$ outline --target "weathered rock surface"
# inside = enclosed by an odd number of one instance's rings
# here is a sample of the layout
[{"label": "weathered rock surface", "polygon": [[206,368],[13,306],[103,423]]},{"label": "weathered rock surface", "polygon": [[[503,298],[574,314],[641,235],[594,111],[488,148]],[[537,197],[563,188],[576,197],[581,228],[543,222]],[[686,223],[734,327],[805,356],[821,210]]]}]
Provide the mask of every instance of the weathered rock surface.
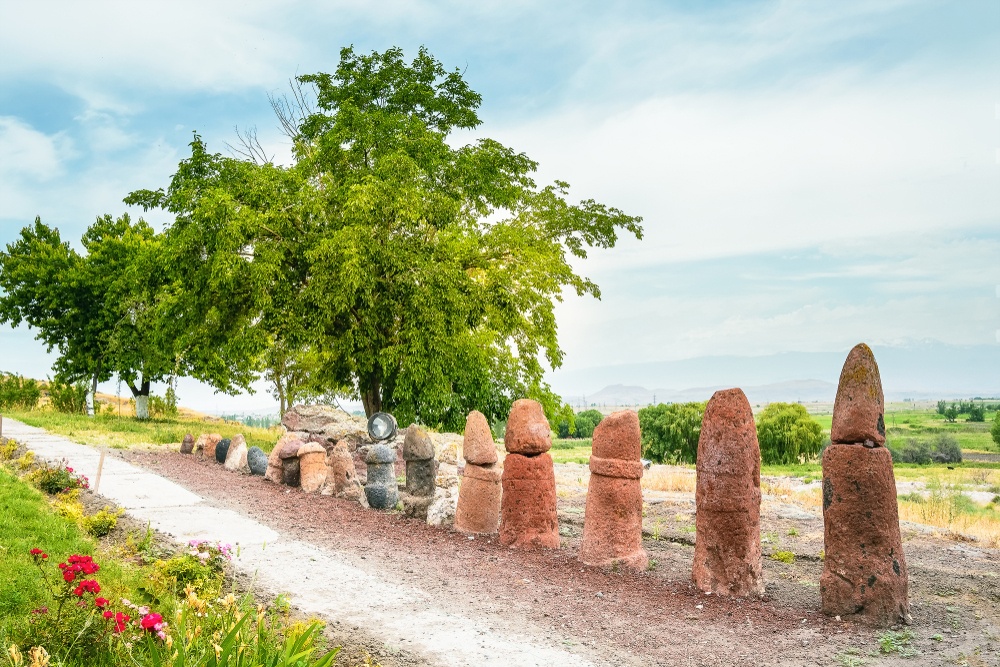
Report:
[{"label": "weathered rock surface", "polygon": [[639,570],[644,570],[648,564],[648,556],[642,545],[642,493],[640,482],[643,472],[641,458],[641,437],[638,417],[635,411],[626,410],[614,413],[603,420],[594,431],[592,453],[589,466],[591,472],[586,502],[584,530],[579,555],[580,560],[588,565],[603,566],[618,563]]},{"label": "weathered rock surface", "polygon": [[416,425],[412,425],[406,429],[402,451],[402,458],[407,461],[418,460],[426,460],[434,458],[435,453],[433,444],[429,435],[424,429]]},{"label": "weathered rock surface", "polygon": [[486,465],[496,463],[498,459],[495,442],[488,421],[483,413],[474,410],[468,414],[462,446],[463,455],[466,462],[476,465]]},{"label": "weathered rock surface", "polygon": [[454,523],[456,508],[458,500],[458,492],[456,488],[444,488],[438,487],[435,492],[435,497],[428,508],[427,515],[427,524],[442,528],[451,526]]},{"label": "weathered rock surface", "polygon": [[264,476],[268,469],[268,456],[259,446],[251,446],[247,452],[247,462],[251,475]]},{"label": "weathered rock surface", "polygon": [[823,613],[832,616],[851,617],[878,626],[890,626],[901,621],[909,622],[908,575],[900,533],[896,489],[890,452],[884,448],[868,448],[855,445],[834,444],[827,447],[823,456],[823,491],[825,558],[820,584]]},{"label": "weathered rock surface", "polygon": [[398,501],[398,489],[395,472],[396,450],[385,445],[374,445],[369,447],[365,457],[367,465],[367,481],[364,488],[367,501],[371,508],[384,510],[394,508]]},{"label": "weathered rock surface", "polygon": [[559,539],[554,472],[552,457],[547,453],[530,456],[512,453],[505,458],[502,479],[501,519],[499,531],[499,542],[504,545],[532,547],[559,548]]},{"label": "weathered rock surface", "polygon": [[228,448],[226,457],[224,461],[224,467],[229,471],[249,474],[250,470],[248,463],[248,450],[244,436],[241,434],[236,434],[232,439]]},{"label": "weathered rock surface", "polygon": [[878,366],[871,350],[866,344],[860,343],[851,350],[843,367],[839,382],[834,408],[831,431],[831,442],[837,444],[854,444],[885,445],[884,405],[884,399]]},{"label": "weathered rock surface", "polygon": [[228,438],[222,438],[215,447],[215,456],[217,463],[224,464],[228,455],[228,451],[232,440]]},{"label": "weathered rock surface", "polygon": [[742,390],[728,389],[715,392],[706,407],[697,452],[696,535],[692,574],[692,580],[699,589],[719,595],[744,596],[763,593],[762,560],[760,537],[760,452],[752,410]]},{"label": "weathered rock surface", "polygon": [[282,470],[282,474],[281,483],[287,486],[296,487],[300,486],[300,465],[298,457],[291,457],[281,460]]},{"label": "weathered rock surface", "polygon": [[435,486],[442,488],[458,487],[459,483],[459,472],[457,466],[445,463],[438,463],[437,472],[435,479]]},{"label": "weathered rock surface", "polygon": [[222,438],[221,434],[214,433],[216,434],[208,434],[205,438],[202,450],[203,456],[211,460],[216,458],[216,449]]},{"label": "weathered rock surface", "polygon": [[195,442],[193,435],[188,432],[184,437],[180,447],[180,453],[185,454],[192,454],[194,450]]},{"label": "weathered rock surface", "polygon": [[299,463],[300,486],[305,493],[314,493],[320,491],[327,478],[326,449],[318,443],[309,442],[302,445],[298,450],[297,456]]},{"label": "weathered rock surface", "polygon": [[508,420],[505,436],[505,447],[509,453],[532,455],[548,452],[551,447],[551,430],[542,408],[538,402],[528,399],[518,399],[513,405]]},{"label": "weathered rock surface", "polygon": [[198,437],[195,442],[193,450],[193,454],[200,456],[204,456],[205,445],[208,438],[207,434],[201,433]]},{"label": "weathered rock surface", "polygon": [[480,466],[468,462],[464,470],[455,513],[454,526],[459,532],[475,534],[496,534],[499,529],[502,490],[501,483],[502,470],[493,463]]},{"label": "weathered rock surface", "polygon": [[362,417],[358,417],[347,413],[338,407],[319,405],[295,405],[283,416],[282,423],[289,431],[307,432],[313,434],[322,434],[329,442],[330,449],[340,440],[347,440],[354,448],[359,443],[368,441],[367,430],[367,421]]},{"label": "weathered rock surface", "polygon": [[341,440],[326,456],[327,477],[321,493],[325,495],[330,495],[357,500],[359,495],[363,495],[363,491],[356,474],[354,462],[346,442]]},{"label": "weathered rock surface", "polygon": [[302,443],[300,435],[296,433],[286,433],[281,436],[269,455],[267,471],[264,478],[278,484],[282,483],[282,454],[286,446],[291,442],[295,441],[294,449],[296,454]]},{"label": "weathered rock surface", "polygon": [[452,465],[456,465],[461,457],[462,443],[462,436],[452,433],[434,433],[430,435],[433,443],[435,454],[435,459],[440,463],[447,463]]}]

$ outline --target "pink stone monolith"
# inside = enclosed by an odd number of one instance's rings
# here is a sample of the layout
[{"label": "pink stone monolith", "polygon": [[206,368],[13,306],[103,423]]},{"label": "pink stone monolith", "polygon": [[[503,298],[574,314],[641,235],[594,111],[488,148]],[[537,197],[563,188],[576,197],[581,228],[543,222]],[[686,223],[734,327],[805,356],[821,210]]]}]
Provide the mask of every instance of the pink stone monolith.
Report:
[{"label": "pink stone monolith", "polygon": [[297,451],[297,455],[299,466],[300,485],[304,493],[314,493],[320,491],[327,477],[326,450],[320,443],[309,442],[302,445]]},{"label": "pink stone monolith", "polygon": [[835,444],[860,444],[868,442],[869,446],[885,444],[884,399],[878,366],[871,350],[866,344],[860,343],[850,351],[841,373],[834,406],[831,431],[831,442]]},{"label": "pink stone monolith", "polygon": [[701,590],[719,595],[746,596],[763,593],[762,556],[760,537],[760,451],[751,407],[742,390],[736,388],[717,391],[706,406],[698,445],[696,471],[696,537],[691,580]]},{"label": "pink stone monolith", "polygon": [[496,463],[498,459],[496,447],[488,421],[483,413],[474,410],[468,414],[463,440],[463,455],[466,462],[476,465],[487,465]]},{"label": "pink stone monolith", "polygon": [[224,466],[227,470],[246,474],[250,473],[248,462],[248,448],[243,434],[236,434],[232,439],[227,454]]},{"label": "pink stone monolith", "polygon": [[642,492],[640,482],[643,472],[641,460],[641,436],[638,416],[633,410],[618,411],[603,419],[593,432],[592,453],[589,464],[591,473],[587,495],[583,536],[579,557],[585,564],[599,566],[619,564],[643,571],[648,564],[648,555],[642,546]]},{"label": "pink stone monolith", "polygon": [[514,402],[508,418],[504,441],[507,452],[530,456],[547,452],[551,447],[551,430],[541,405],[536,401],[528,399],[520,399]]},{"label": "pink stone monolith", "polygon": [[896,490],[891,454],[884,446],[884,400],[877,364],[868,345],[860,344],[849,353],[842,371],[833,416],[832,443],[823,453],[824,568],[820,581],[822,610],[827,615],[853,618],[872,625],[885,627],[910,620],[908,596],[908,575],[900,533]]}]

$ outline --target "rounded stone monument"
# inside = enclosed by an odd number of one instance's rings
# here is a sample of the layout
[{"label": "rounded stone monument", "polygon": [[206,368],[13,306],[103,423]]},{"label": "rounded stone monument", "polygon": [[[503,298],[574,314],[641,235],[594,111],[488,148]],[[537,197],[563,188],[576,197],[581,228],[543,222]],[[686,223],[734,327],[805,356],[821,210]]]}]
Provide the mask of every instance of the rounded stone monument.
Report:
[{"label": "rounded stone monument", "polygon": [[498,459],[495,443],[486,417],[480,411],[471,411],[467,418],[462,448],[466,464],[463,473],[455,515],[454,526],[460,532],[472,534],[497,534],[499,527],[502,489],[501,484],[502,470],[496,466]]},{"label": "rounded stone monument", "polygon": [[398,501],[398,487],[395,475],[396,450],[386,445],[371,445],[364,458],[367,465],[367,482],[364,488],[366,498],[370,507],[374,509],[386,510],[394,508]]},{"label": "rounded stone monument", "polygon": [[308,493],[319,492],[327,478],[326,451],[321,444],[314,442],[307,442],[296,451],[299,464],[299,470],[300,486],[303,492]]},{"label": "rounded stone monument", "polygon": [[192,454],[194,450],[195,441],[191,433],[187,433],[184,437],[180,447],[180,453],[185,454]]},{"label": "rounded stone monument", "polygon": [[264,476],[268,469],[268,456],[259,446],[251,446],[247,452],[247,464],[251,475]]},{"label": "rounded stone monument", "polygon": [[509,416],[505,438],[505,444],[508,454],[505,459],[502,477],[501,519],[499,531],[499,542],[504,545],[552,548],[558,548],[559,540],[554,471],[552,457],[547,453],[551,446],[551,433],[541,405],[531,399],[521,399],[514,402]]},{"label": "rounded stone monument", "polygon": [[736,388],[716,391],[706,406],[698,445],[696,469],[696,537],[691,580],[700,590],[718,595],[745,596],[762,594],[764,589],[760,535],[760,450],[751,407],[742,390]]},{"label": "rounded stone monument", "polygon": [[602,420],[594,430],[592,452],[589,463],[591,473],[586,502],[584,529],[579,558],[585,564],[596,566],[619,564],[642,571],[648,566],[648,555],[642,545],[642,491],[640,483],[643,472],[641,457],[641,437],[638,416],[633,410],[618,411]]}]

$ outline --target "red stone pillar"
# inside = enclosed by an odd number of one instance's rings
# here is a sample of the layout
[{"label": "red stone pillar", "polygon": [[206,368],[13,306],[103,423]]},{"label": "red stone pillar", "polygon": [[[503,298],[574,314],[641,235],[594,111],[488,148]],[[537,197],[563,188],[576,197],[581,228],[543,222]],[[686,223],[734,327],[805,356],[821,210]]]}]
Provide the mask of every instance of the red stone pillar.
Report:
[{"label": "red stone pillar", "polygon": [[692,580],[700,590],[721,595],[744,596],[763,593],[762,558],[760,539],[760,452],[752,410],[742,390],[736,388],[716,391],[706,406],[697,452],[696,535]]},{"label": "red stone pillar", "polygon": [[908,602],[908,576],[899,526],[897,498],[891,455],[885,447],[884,401],[879,372],[872,352],[866,344],[858,344],[849,354],[842,371],[834,408],[830,445],[823,454],[823,495],[825,558],[820,585],[823,612],[828,615],[853,616],[874,625],[884,626],[910,621]]},{"label": "red stone pillar", "polygon": [[643,471],[641,460],[641,437],[638,416],[633,410],[616,412],[602,420],[593,433],[593,446],[589,465],[591,473],[587,496],[583,537],[579,557],[587,565],[604,566],[618,563],[635,569],[644,570],[648,563],[648,556],[642,545],[642,492],[640,482]]},{"label": "red stone pillar", "polygon": [[501,469],[496,466],[498,458],[492,434],[486,417],[480,411],[473,411],[468,415],[463,442],[463,455],[466,461],[459,493],[454,526],[459,532],[475,534],[497,534],[500,517],[501,499]]},{"label": "red stone pillar", "polygon": [[523,399],[515,401],[509,416],[505,438],[505,447],[509,453],[505,458],[502,480],[501,519],[499,534],[500,543],[506,545],[558,548],[559,540],[554,470],[551,456],[547,453],[551,446],[550,429],[540,404],[532,400]]}]

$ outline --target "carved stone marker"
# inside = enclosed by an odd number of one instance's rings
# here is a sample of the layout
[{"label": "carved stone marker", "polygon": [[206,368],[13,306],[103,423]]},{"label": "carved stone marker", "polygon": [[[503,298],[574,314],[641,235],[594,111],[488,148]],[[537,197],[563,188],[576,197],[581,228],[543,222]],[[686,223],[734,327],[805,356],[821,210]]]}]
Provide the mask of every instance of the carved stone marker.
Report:
[{"label": "carved stone marker", "polygon": [[716,391],[706,406],[697,452],[696,537],[691,579],[700,590],[720,595],[743,596],[763,593],[762,556],[760,537],[760,452],[752,410],[742,390],[737,388]]},{"label": "carved stone marker", "polygon": [[369,447],[365,458],[367,465],[367,481],[365,487],[365,493],[369,506],[374,509],[393,509],[398,501],[398,487],[395,475],[396,450],[386,445],[374,445]]},{"label": "carved stone marker", "polygon": [[299,468],[300,487],[304,493],[314,493],[320,490],[327,478],[326,451],[321,444],[314,442],[307,442],[300,447],[297,452]]},{"label": "carved stone marker", "polygon": [[501,504],[501,470],[496,465],[498,458],[495,443],[486,417],[480,411],[473,411],[468,415],[463,442],[463,455],[466,461],[459,493],[454,525],[459,532],[475,534],[494,534],[498,532]]},{"label": "carved stone marker", "polygon": [[550,428],[540,404],[530,399],[520,399],[513,404],[508,421],[504,443],[509,453],[505,459],[502,478],[501,520],[498,540],[504,545],[558,548],[559,540],[554,471],[552,457],[547,453],[551,446]]},{"label": "carved stone marker", "polygon": [[194,450],[195,441],[192,434],[188,433],[184,436],[180,449],[180,453],[185,454],[191,454]]},{"label": "carved stone marker", "polygon": [[842,371],[834,408],[831,445],[825,450],[822,461],[825,557],[820,586],[823,612],[829,615],[850,616],[874,625],[883,626],[910,621],[908,598],[908,576],[899,526],[897,498],[891,455],[882,445],[885,439],[883,394],[877,365],[869,346],[860,343],[849,354]]},{"label": "carved stone marker", "polygon": [[589,464],[591,473],[587,495],[583,536],[579,558],[587,565],[603,566],[617,563],[639,570],[644,570],[648,563],[648,556],[642,545],[642,493],[640,482],[643,472],[641,457],[641,437],[638,416],[633,410],[618,411],[602,420],[594,430],[592,453]]},{"label": "carved stone marker", "polygon": [[403,511],[406,516],[426,521],[429,506],[434,501],[436,466],[434,446],[430,436],[420,426],[412,425],[407,430],[403,443],[402,454],[406,466],[405,481],[405,491],[399,495],[403,504]]}]

